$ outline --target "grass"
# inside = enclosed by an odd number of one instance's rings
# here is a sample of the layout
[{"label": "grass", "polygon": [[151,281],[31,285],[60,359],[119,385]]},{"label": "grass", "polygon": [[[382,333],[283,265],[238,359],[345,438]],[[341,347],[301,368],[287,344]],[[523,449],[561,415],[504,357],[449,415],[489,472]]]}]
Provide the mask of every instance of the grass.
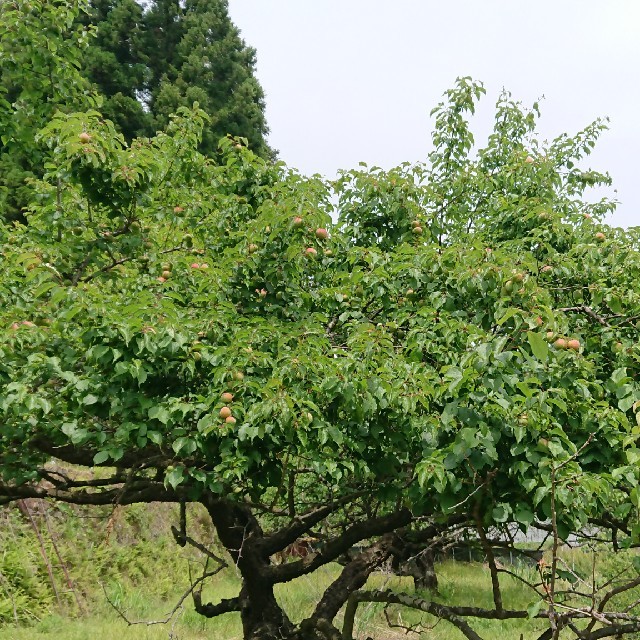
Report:
[{"label": "grass", "polygon": [[[189,601],[170,624],[148,626],[140,625],[128,626],[104,600],[88,617],[77,619],[51,615],[29,627],[6,627],[0,630],[0,640],[111,640],[116,637],[120,640],[201,640],[207,639],[242,640],[241,628],[238,614],[229,614],[213,620],[207,620],[196,614]],[[446,603],[474,606],[492,606],[489,570],[478,564],[446,562],[438,566],[441,600]],[[278,585],[277,598],[293,620],[300,620],[311,612],[323,591],[337,575],[339,567],[329,566],[313,575],[304,577],[285,585]],[[151,600],[139,588],[130,591],[110,594],[131,620],[147,620],[162,619],[171,609],[178,595],[165,601]],[[408,636],[401,630],[388,628],[381,604],[364,603],[359,606],[355,632],[358,638],[372,637],[378,640],[399,640]],[[409,625],[421,624],[425,632],[424,637],[434,640],[463,640],[463,635],[444,621],[438,622],[430,616],[392,605],[387,612],[394,623]],[[481,635],[494,640],[511,640],[523,634],[524,640],[533,640],[539,633],[540,624],[520,620],[516,621],[476,621],[474,627]],[[511,607],[525,607],[530,601],[529,593],[515,580],[505,576],[503,580],[505,605]],[[223,598],[237,594],[238,581],[232,572],[225,572],[204,597]],[[399,588],[412,589],[410,579],[375,573],[368,583],[367,588]]]},{"label": "grass", "polygon": [[[195,558],[193,550],[177,548],[167,528],[178,519],[175,510],[165,505],[141,505],[117,512],[107,510],[98,518],[91,518],[81,509],[49,510],[51,534],[41,518],[45,549],[54,569],[58,594],[62,604],[58,605],[36,539],[28,523],[16,511],[0,510],[0,640],[198,640],[202,639],[243,640],[239,614],[228,614],[209,621],[196,613],[189,598],[168,624],[129,626],[108,603],[104,592],[131,621],[164,620],[188,586],[188,571]],[[463,640],[463,635],[450,624],[413,610],[393,605],[385,609],[381,603],[361,603],[356,617],[355,634],[358,639],[398,640],[410,637],[399,627],[389,628],[386,617],[395,625],[418,625],[427,640]],[[439,600],[447,604],[493,608],[489,569],[481,564],[447,561],[436,565],[440,588]],[[340,570],[339,565],[331,565],[275,589],[278,600],[294,622],[307,617]],[[566,563],[587,578],[595,571],[601,581],[616,575],[629,561],[628,555],[603,553],[594,555],[582,550],[563,550]],[[469,620],[475,630],[486,640],[535,640],[544,626],[543,621],[515,620],[507,621]],[[530,591],[519,581],[502,573],[500,577],[505,608],[524,609],[533,601]],[[237,596],[240,580],[231,568],[215,577],[202,596],[204,601]],[[371,577],[366,588],[377,589],[393,588],[413,593],[412,580],[378,572]],[[53,536],[86,611],[82,616],[62,576],[51,541]],[[206,542],[214,538],[205,516],[194,510],[189,521],[195,537]],[[624,608],[640,596],[637,589],[616,597],[616,605]],[[533,569],[520,568],[526,578],[536,581]]]}]

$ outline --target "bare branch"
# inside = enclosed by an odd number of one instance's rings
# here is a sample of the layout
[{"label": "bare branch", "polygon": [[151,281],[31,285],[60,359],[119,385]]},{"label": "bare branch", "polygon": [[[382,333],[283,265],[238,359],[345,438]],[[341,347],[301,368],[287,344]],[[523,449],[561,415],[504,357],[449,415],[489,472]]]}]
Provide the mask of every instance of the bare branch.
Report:
[{"label": "bare branch", "polygon": [[611,326],[605,319],[594,312],[589,306],[583,305],[579,305],[577,306],[561,308],[557,310],[566,313],[572,312],[583,313],[590,317],[601,325],[604,326]]}]

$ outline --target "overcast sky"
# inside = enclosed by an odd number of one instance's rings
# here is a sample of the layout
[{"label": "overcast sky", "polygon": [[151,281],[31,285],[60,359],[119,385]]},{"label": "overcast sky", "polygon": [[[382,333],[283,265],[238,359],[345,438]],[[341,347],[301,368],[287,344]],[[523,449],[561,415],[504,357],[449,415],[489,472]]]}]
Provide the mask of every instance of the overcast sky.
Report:
[{"label": "overcast sky", "polygon": [[574,133],[601,115],[611,117],[611,124],[587,164],[612,175],[620,204],[610,223],[621,227],[640,224],[640,0],[379,0],[229,0],[231,16],[246,42],[257,49],[257,75],[265,91],[271,145],[280,151],[281,160],[305,173],[320,173],[332,177],[339,168],[355,168],[360,160],[389,169],[401,162],[423,160],[429,151],[432,123],[428,113],[458,76],[469,75],[484,82],[487,91],[476,117],[476,141],[482,143],[491,128],[494,104],[503,86],[527,105],[543,96],[540,129],[545,139],[563,132]]}]

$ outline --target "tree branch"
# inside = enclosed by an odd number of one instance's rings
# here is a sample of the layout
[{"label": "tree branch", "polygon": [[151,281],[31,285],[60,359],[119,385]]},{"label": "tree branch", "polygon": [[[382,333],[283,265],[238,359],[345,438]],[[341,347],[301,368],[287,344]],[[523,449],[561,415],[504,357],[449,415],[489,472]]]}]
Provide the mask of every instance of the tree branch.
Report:
[{"label": "tree branch", "polygon": [[355,544],[364,539],[382,535],[408,525],[412,519],[412,513],[407,509],[402,509],[396,512],[356,523],[339,536],[326,542],[322,550],[311,554],[297,561],[281,565],[266,567],[265,576],[270,582],[275,583],[287,582],[295,578],[309,573],[334,560],[344,553]]},{"label": "tree branch", "polygon": [[601,325],[604,326],[610,326],[608,322],[602,317],[595,313],[589,306],[583,305],[579,305],[577,306],[561,308],[557,310],[566,313],[572,312],[583,313],[590,317]]}]

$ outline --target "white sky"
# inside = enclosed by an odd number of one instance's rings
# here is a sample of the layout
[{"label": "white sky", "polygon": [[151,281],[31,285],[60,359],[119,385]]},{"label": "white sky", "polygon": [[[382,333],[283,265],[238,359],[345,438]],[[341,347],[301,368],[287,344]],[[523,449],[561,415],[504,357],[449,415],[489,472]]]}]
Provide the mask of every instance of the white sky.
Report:
[{"label": "white sky", "polygon": [[476,141],[482,144],[492,125],[493,106],[503,86],[526,105],[543,96],[540,129],[546,139],[563,132],[573,133],[600,116],[609,116],[612,122],[586,165],[612,174],[620,205],[609,223],[620,226],[640,225],[640,54],[640,0],[279,0],[229,0],[230,15],[247,43],[258,50],[257,75],[265,91],[271,143],[286,163],[304,172],[333,176],[338,168],[355,168],[360,160],[389,169],[401,162],[424,159],[429,150],[432,124],[428,114],[459,75],[483,81],[487,90],[476,117]]}]

